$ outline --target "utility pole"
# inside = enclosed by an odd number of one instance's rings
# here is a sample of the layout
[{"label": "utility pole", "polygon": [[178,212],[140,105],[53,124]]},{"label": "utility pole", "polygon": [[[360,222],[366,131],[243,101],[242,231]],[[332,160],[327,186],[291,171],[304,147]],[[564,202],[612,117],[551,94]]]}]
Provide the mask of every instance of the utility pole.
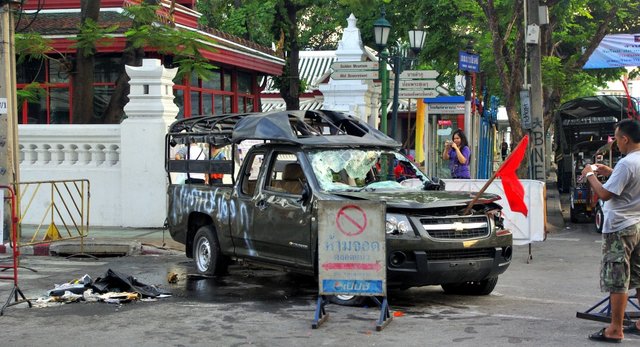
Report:
[{"label": "utility pole", "polygon": [[543,101],[542,88],[540,34],[539,0],[528,0],[527,11],[527,31],[526,40],[529,58],[530,71],[531,93],[531,144],[530,167],[531,179],[545,181],[546,177],[545,160],[545,147],[544,143],[545,139],[543,117]]},{"label": "utility pole", "polygon": [[380,57],[379,60],[379,76],[381,83],[381,101],[380,124],[380,131],[387,135],[388,135],[387,123],[388,114],[387,110],[388,106],[389,92],[389,78],[388,74],[387,67],[388,52],[386,48],[381,48],[379,52]]},{"label": "utility pole", "polygon": [[[16,74],[14,31],[13,5],[18,5],[20,1],[8,0],[0,0],[0,36],[1,40],[0,49],[0,169],[0,185],[7,185],[12,186],[16,194],[18,194],[19,170],[18,154],[17,113]],[[3,228],[2,242],[8,241],[11,223],[11,210],[7,202],[3,201],[4,207],[4,214],[2,218]]]},{"label": "utility pole", "polygon": [[[464,71],[465,86],[464,93],[464,132],[467,138],[469,148],[472,154],[475,145],[473,133],[473,126],[472,109],[471,105],[472,101],[472,90],[471,73],[468,71]],[[475,171],[470,167],[471,178],[475,178]]]}]

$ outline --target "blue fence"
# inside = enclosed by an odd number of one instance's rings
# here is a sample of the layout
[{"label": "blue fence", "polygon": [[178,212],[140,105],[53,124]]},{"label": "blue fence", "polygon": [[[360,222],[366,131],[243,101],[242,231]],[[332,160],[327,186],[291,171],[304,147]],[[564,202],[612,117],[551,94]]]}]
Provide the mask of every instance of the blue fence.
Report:
[{"label": "blue fence", "polygon": [[478,163],[476,175],[477,179],[487,179],[492,175],[493,167],[493,162],[495,147],[495,139],[496,133],[495,128],[497,125],[497,111],[499,102],[499,98],[495,96],[491,96],[489,106],[486,102],[487,98],[485,94],[485,106],[481,115],[480,122],[478,150],[477,157]]}]

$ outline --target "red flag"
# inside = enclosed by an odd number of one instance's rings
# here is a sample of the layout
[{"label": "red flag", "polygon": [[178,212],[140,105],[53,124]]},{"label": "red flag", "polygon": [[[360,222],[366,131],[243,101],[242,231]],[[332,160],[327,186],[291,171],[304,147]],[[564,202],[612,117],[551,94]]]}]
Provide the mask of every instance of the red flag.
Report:
[{"label": "red flag", "polygon": [[503,186],[511,211],[519,212],[526,216],[528,215],[528,209],[524,200],[524,189],[517,176],[516,172],[525,155],[528,144],[528,135],[525,135],[513,152],[507,159],[496,173],[495,177],[501,177]]}]

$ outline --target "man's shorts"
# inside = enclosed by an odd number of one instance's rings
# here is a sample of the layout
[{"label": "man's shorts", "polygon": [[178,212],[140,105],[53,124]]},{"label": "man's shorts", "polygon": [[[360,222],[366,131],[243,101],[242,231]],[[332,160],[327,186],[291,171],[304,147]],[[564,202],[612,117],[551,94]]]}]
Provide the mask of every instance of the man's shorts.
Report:
[{"label": "man's shorts", "polygon": [[640,288],[640,224],[636,224],[616,232],[603,234],[603,247],[602,245],[603,256],[601,267],[600,287],[603,292],[616,293],[626,293],[631,289]]}]

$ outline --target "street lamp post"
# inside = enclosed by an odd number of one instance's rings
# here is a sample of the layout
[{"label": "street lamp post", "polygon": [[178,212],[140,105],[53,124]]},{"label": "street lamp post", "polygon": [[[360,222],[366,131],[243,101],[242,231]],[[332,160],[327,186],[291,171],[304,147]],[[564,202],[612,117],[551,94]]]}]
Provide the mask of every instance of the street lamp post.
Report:
[{"label": "street lamp post", "polygon": [[[392,120],[390,136],[397,140],[396,127],[397,129],[397,115],[399,103],[398,100],[400,75],[406,62],[411,62],[414,58],[404,57],[399,50],[392,55],[387,54],[386,48],[389,32],[391,28],[390,24],[385,18],[385,11],[383,7],[381,12],[381,16],[374,24],[374,33],[376,44],[379,50],[381,89],[381,131],[387,134],[387,108],[389,85],[389,80],[387,72],[387,60],[390,60],[393,68],[394,76],[394,94],[392,108]],[[419,53],[422,48],[426,34],[425,31],[418,29],[409,30],[409,43],[415,57]]]},{"label": "street lamp post", "polygon": [[375,42],[378,48],[379,54],[379,77],[381,81],[381,105],[380,126],[380,130],[387,135],[387,116],[386,116],[388,104],[389,92],[389,81],[387,67],[388,52],[386,49],[387,42],[391,26],[389,22],[385,18],[386,13],[384,7],[381,9],[381,18],[375,21],[374,26],[374,32]]}]

